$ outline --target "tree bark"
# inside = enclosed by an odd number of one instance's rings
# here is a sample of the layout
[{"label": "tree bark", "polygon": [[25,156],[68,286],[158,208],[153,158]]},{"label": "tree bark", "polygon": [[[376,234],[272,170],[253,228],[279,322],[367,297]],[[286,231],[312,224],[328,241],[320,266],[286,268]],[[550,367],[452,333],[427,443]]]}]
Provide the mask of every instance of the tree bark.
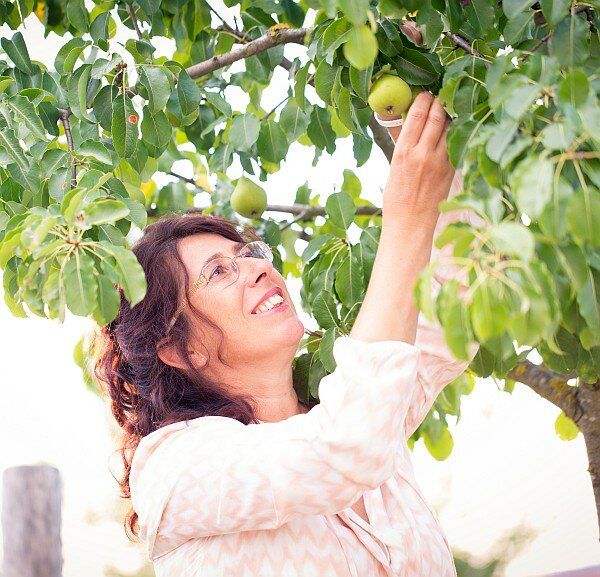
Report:
[{"label": "tree bark", "polygon": [[3,472],[3,500],[2,517],[4,562],[3,573],[4,577],[61,577],[63,563],[60,531],[61,527],[61,483],[59,471],[53,467],[45,465],[12,467]]},{"label": "tree bark", "polygon": [[584,437],[589,463],[588,471],[590,475],[596,504],[598,524],[600,530],[600,380],[595,383],[581,383],[579,386],[579,392],[578,397],[582,407],[583,413],[578,425]]}]

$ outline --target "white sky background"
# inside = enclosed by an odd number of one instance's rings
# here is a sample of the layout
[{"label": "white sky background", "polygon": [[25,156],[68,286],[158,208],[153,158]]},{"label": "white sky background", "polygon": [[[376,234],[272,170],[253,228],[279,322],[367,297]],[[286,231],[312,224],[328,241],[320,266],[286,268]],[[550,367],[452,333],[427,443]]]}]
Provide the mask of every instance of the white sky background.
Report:
[{"label": "white sky background", "polygon": [[[520,525],[536,535],[514,558],[505,571],[505,577],[527,577],[600,563],[597,520],[583,436],[569,443],[560,441],[554,432],[554,422],[559,410],[522,385],[517,385],[512,396],[499,392],[491,379],[480,380],[471,396],[463,398],[463,417],[458,427],[454,428],[455,450],[448,460],[439,464],[419,442],[413,453],[415,473],[430,504],[436,510],[453,549],[467,551],[484,559],[498,542]],[[143,547],[130,547],[114,509],[119,502],[117,486],[107,467],[113,449],[111,416],[100,400],[85,389],[79,369],[72,360],[73,345],[92,325],[85,319],[70,317],[63,326],[44,319],[15,319],[0,299],[0,358],[3,366],[0,378],[0,469],[22,464],[49,463],[59,468],[63,481],[63,511],[64,577],[103,577],[106,566],[112,565],[131,572],[144,560]],[[355,168],[350,139],[338,140],[334,156],[324,154],[316,168],[311,167],[312,151],[294,144],[280,172],[271,175],[265,186],[270,203],[292,203],[296,189],[306,181],[325,197],[339,187],[342,168]],[[382,153],[374,146],[371,160],[357,171],[365,189],[363,195],[379,206],[388,168]],[[62,41],[53,34],[45,40],[36,17],[29,17],[24,35],[33,59],[51,64]],[[278,103],[285,90],[286,72],[276,72],[277,83],[265,91],[263,106],[268,109]],[[298,280],[289,278],[288,285],[300,313]],[[302,52],[301,47],[286,47],[287,57]],[[235,107],[243,96],[229,93]],[[3,26],[0,34],[11,37],[13,32]],[[302,316],[306,326],[314,328],[314,322]],[[230,175],[235,178],[241,173],[234,167]]]}]

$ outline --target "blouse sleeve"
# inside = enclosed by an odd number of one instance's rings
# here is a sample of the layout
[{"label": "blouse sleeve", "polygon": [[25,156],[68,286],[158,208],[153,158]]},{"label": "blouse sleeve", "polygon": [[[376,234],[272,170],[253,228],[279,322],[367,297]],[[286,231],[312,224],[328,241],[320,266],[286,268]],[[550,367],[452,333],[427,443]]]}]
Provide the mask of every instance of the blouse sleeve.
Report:
[{"label": "blouse sleeve", "polygon": [[[409,438],[423,421],[443,388],[464,372],[479,349],[479,343],[472,344],[466,361],[456,359],[447,345],[442,327],[436,322],[429,322],[422,313],[419,315],[415,345],[421,352],[418,369],[417,381],[419,385],[407,414],[405,422],[405,438]],[[453,264],[442,261],[435,271],[432,289],[432,293],[435,298],[444,282],[450,279],[459,280],[459,295],[464,295],[468,288],[467,273]],[[467,222],[477,227],[486,226],[486,222],[473,211],[468,209],[462,209],[440,214],[434,233],[434,239],[453,221]],[[441,249],[433,247],[431,261],[452,256],[453,246],[450,242]],[[448,197],[454,197],[462,191],[462,172],[457,171]]]},{"label": "blouse sleeve", "polygon": [[308,412],[279,422],[246,425],[226,417],[204,417],[162,428],[142,439],[134,455],[130,477],[132,504],[139,517],[140,537],[147,540],[149,557],[153,560],[192,538],[242,531],[276,528],[297,516],[336,513],[354,504],[366,490],[376,488],[393,475],[401,458],[396,449],[404,433],[404,421],[417,387],[416,378],[420,352],[416,346],[400,341],[365,342],[341,335],[334,343],[333,354],[337,364],[336,370],[322,379],[319,388],[320,403]]}]

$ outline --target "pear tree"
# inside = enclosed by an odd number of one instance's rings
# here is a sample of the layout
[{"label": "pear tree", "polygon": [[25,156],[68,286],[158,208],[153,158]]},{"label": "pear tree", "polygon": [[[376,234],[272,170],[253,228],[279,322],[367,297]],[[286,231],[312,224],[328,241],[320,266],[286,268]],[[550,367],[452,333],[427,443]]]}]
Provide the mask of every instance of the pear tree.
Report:
[{"label": "pear tree", "polygon": [[[442,212],[468,208],[485,221],[485,226],[455,221],[436,237],[436,248],[451,247],[449,259],[468,278],[467,298],[459,298],[458,281],[446,282],[434,300],[429,291],[438,262],[423,271],[414,295],[423,314],[443,326],[447,343],[457,358],[465,358],[472,342],[482,343],[467,372],[446,388],[410,442],[421,438],[434,457],[444,459],[452,449],[451,417],[460,417],[461,398],[472,390],[475,376],[493,378],[508,394],[519,381],[562,410],[554,426],[561,438],[585,437],[594,492],[600,517],[600,91],[600,0],[95,0],[87,5],[81,0],[0,0],[1,45],[0,64],[0,255],[5,301],[15,316],[37,315],[62,322],[66,313],[91,317],[101,326],[115,317],[119,304],[118,285],[134,306],[145,296],[145,278],[129,246],[135,232],[163,214],[200,211],[251,223],[274,250],[276,267],[285,275],[302,279],[301,306],[320,326],[308,335],[294,364],[294,382],[301,398],[316,400],[319,379],[336,368],[331,349],[337,335],[348,334],[364,297],[380,235],[381,208],[364,198],[363,185],[350,167],[339,167],[343,184],[325,199],[307,185],[298,188],[293,205],[267,204],[260,188],[289,159],[290,145],[310,147],[315,161],[335,151],[339,139],[349,139],[357,168],[373,154],[392,155],[393,141],[373,117],[373,108],[405,107],[420,89],[438,94],[453,121],[446,140],[451,161],[464,175],[464,191],[439,205]],[[43,44],[51,33],[62,40],[51,66],[31,59],[29,42]],[[24,40],[26,21],[37,18],[43,26],[44,37]],[[246,93],[248,104],[239,110],[228,96],[233,87]],[[387,102],[386,85],[401,85],[402,102]],[[281,91],[277,107],[266,106],[266,89]],[[169,56],[157,56],[157,45],[170,45]],[[349,228],[360,230],[359,242],[350,242]],[[275,70],[285,71],[285,82],[273,82]],[[231,170],[234,165],[244,170],[241,178]],[[76,352],[80,361],[85,355],[81,344]],[[188,165],[187,175],[173,168]]]}]

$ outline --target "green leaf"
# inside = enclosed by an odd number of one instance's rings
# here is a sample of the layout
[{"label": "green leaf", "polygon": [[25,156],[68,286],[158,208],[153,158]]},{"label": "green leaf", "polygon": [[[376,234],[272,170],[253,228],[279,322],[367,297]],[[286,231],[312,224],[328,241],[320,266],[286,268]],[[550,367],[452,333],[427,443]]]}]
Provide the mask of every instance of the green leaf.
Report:
[{"label": "green leaf", "polygon": [[460,283],[455,279],[450,279],[443,283],[436,302],[437,311],[437,315],[444,329],[444,334],[445,340],[448,346],[457,359],[467,360],[470,352],[468,347],[469,343],[473,336],[467,307],[459,296]]},{"label": "green leaf", "polygon": [[311,65],[311,61],[304,66],[299,69],[295,76],[294,91],[294,97],[297,104],[299,108],[304,109],[305,103],[305,89],[308,77],[309,67]]},{"label": "green leaf", "polygon": [[331,328],[326,330],[320,341],[318,352],[320,361],[327,372],[331,373],[335,371],[337,364],[333,355],[333,346],[336,340],[341,334],[340,330],[336,327]]},{"label": "green leaf", "polygon": [[467,15],[469,23],[471,24],[479,37],[484,38],[494,25],[495,19],[494,3],[490,0],[472,0],[470,7],[467,7]]},{"label": "green leaf", "polygon": [[569,14],[569,7],[572,1],[568,0],[540,0],[540,2],[543,14],[547,22],[553,27]]},{"label": "green leaf", "polygon": [[32,64],[23,36],[20,32],[16,32],[11,39],[5,37],[1,38],[0,42],[3,49],[14,64],[16,68],[26,74],[31,75],[35,74],[35,70]]},{"label": "green leaf", "polygon": [[171,93],[171,87],[168,79],[165,73],[161,68],[153,66],[142,66],[140,71],[139,82],[147,89],[149,103],[148,107],[153,114],[159,111],[164,111],[166,105]]},{"label": "green leaf", "polygon": [[130,211],[126,204],[118,200],[106,199],[100,199],[93,202],[90,206],[85,209],[85,223],[88,225],[110,224],[128,216]]},{"label": "green leaf", "polygon": [[23,171],[27,171],[29,168],[29,163],[21,146],[13,131],[9,128],[0,129],[0,147],[2,147],[18,165]]},{"label": "green leaf", "polygon": [[77,152],[81,155],[91,157],[100,162],[108,165],[112,168],[115,168],[119,161],[118,158],[113,151],[108,149],[102,142],[90,139],[83,142],[78,146]]},{"label": "green leaf", "polygon": [[367,10],[369,7],[369,0],[338,0],[338,5],[350,22],[356,26],[363,25],[366,19]]},{"label": "green leaf", "polygon": [[366,103],[368,98],[373,69],[372,65],[364,70],[359,70],[353,67],[350,68],[350,80],[352,87],[359,98],[360,98]]},{"label": "green leaf", "polygon": [[66,301],[69,309],[74,315],[86,316],[91,313],[96,308],[97,302],[97,286],[94,271],[94,260],[88,255],[78,249],[69,259],[64,267],[63,276],[63,281],[66,293]]},{"label": "green leaf", "polygon": [[[409,84],[414,85],[427,85],[436,82],[440,77],[441,67],[439,64],[439,58],[435,55],[405,48],[402,53],[394,59],[394,63],[399,76]],[[437,66],[435,65],[432,60],[437,61]]]},{"label": "green leaf", "polygon": [[133,155],[137,146],[138,132],[138,127],[137,125],[138,117],[130,98],[120,92],[114,99],[112,103],[112,122],[111,129],[115,151],[122,157],[129,157]]},{"label": "green leaf", "polygon": [[514,168],[512,173],[509,177],[510,188],[517,201],[518,208],[532,219],[538,219],[545,205],[552,198],[552,189],[554,166],[548,159],[540,156],[529,156],[522,161]]},{"label": "green leaf", "polygon": [[179,103],[183,116],[188,116],[198,109],[201,100],[200,91],[194,80],[192,80],[188,73],[182,68],[179,73],[177,85],[177,92]]},{"label": "green leaf", "polygon": [[125,296],[132,306],[140,302],[145,296],[147,287],[144,272],[133,252],[122,247],[114,246],[104,242],[100,243],[106,252],[112,256],[115,262],[115,271],[119,279],[119,284],[124,292]]},{"label": "green leaf", "polygon": [[97,296],[97,305],[92,314],[93,318],[101,327],[112,321],[117,315],[120,305],[120,296],[115,286],[106,276],[100,275],[97,279],[98,283]]},{"label": "green leaf", "polygon": [[470,308],[471,322],[478,341],[483,343],[501,335],[505,331],[507,323],[509,319],[509,311],[500,294],[500,290],[502,286],[500,283],[488,278],[485,281],[478,285],[473,294],[472,302]]},{"label": "green leaf", "polygon": [[85,120],[89,122],[93,122],[93,118],[87,113],[87,93],[91,75],[91,65],[87,64],[77,69],[69,78],[67,82],[67,94],[69,105],[73,114],[81,120]]},{"label": "green leaf", "polygon": [[586,61],[590,54],[589,41],[589,27],[584,16],[574,15],[570,15],[558,24],[552,38],[553,55],[557,58],[561,65],[566,68],[571,68],[580,66]]},{"label": "green leaf", "polygon": [[587,242],[593,248],[600,248],[600,191],[591,188],[586,190],[579,189],[570,198],[567,211],[567,222],[568,228],[577,243],[584,248]]},{"label": "green leaf", "polygon": [[246,113],[247,114],[238,115],[233,118],[229,132],[229,142],[236,151],[246,151],[251,149],[258,139],[260,128],[260,123],[258,119],[254,114]]},{"label": "green leaf", "polygon": [[153,115],[147,107],[145,107],[141,127],[142,140],[162,151],[166,148],[171,138],[173,130],[171,125],[165,113],[161,109]]},{"label": "green leaf", "polygon": [[535,249],[535,240],[533,235],[527,227],[517,222],[508,221],[493,225],[488,228],[486,232],[496,251],[509,256],[512,256],[527,262],[531,261],[534,255]]},{"label": "green leaf", "polygon": [[437,438],[432,438],[426,429],[423,432],[423,438],[425,446],[431,455],[438,461],[446,460],[452,452],[454,445],[453,437],[446,427],[441,428]]},{"label": "green leaf", "polygon": [[344,258],[336,272],[335,277],[335,290],[340,300],[346,307],[350,308],[361,300],[362,295],[364,291],[363,282],[363,272],[359,256],[360,251],[358,247],[350,247],[350,254]]},{"label": "green leaf", "polygon": [[80,38],[73,38],[61,47],[58,52],[55,61],[55,70],[61,75],[65,75],[71,73],[77,60],[85,48],[91,43]]},{"label": "green leaf", "polygon": [[109,85],[102,87],[93,102],[93,113],[101,127],[105,130],[110,131],[112,130],[112,126],[113,102],[118,93],[118,89],[111,85]]},{"label": "green leaf", "polygon": [[15,121],[19,124],[26,126],[29,131],[36,137],[41,140],[46,140],[46,132],[42,122],[33,104],[25,97],[17,95],[7,100],[6,103],[13,113]]},{"label": "green leaf", "polygon": [[330,194],[326,202],[326,211],[330,220],[332,221],[334,225],[343,229],[347,230],[353,221],[356,209],[352,198],[344,192]]},{"label": "green leaf", "polygon": [[282,111],[279,119],[279,123],[286,135],[288,142],[291,143],[298,139],[301,135],[305,133],[310,120],[310,114],[296,105],[295,101],[290,100],[286,105]]},{"label": "green leaf", "polygon": [[502,7],[507,18],[512,19],[514,18],[522,12],[529,8],[532,4],[530,0],[503,0]]},{"label": "green leaf", "polygon": [[314,145],[321,149],[326,149],[328,153],[332,154],[335,150],[335,142],[336,136],[331,126],[331,116],[328,110],[314,105],[311,115],[311,120],[307,129],[308,136]]},{"label": "green leaf", "polygon": [[326,330],[335,327],[340,328],[340,321],[337,312],[336,306],[332,295],[327,291],[321,291],[314,300],[312,306],[312,313],[321,328]]},{"label": "green leaf", "polygon": [[568,105],[578,108],[586,102],[588,96],[590,85],[587,75],[581,69],[574,69],[569,71],[563,80],[559,83],[557,93],[558,103],[563,106]]},{"label": "green leaf", "polygon": [[596,334],[600,334],[600,273],[594,269],[588,268],[585,282],[580,292],[577,296],[577,300],[580,308],[580,312],[589,328],[593,330]]},{"label": "green leaf", "polygon": [[72,26],[78,31],[83,33],[88,31],[90,25],[89,18],[89,14],[84,4],[84,0],[67,0],[66,5],[66,9],[67,17]]},{"label": "green leaf", "polygon": [[555,430],[560,439],[564,441],[570,441],[575,439],[578,435],[580,431],[578,427],[574,421],[567,417],[565,413],[561,412],[558,416],[555,422]]},{"label": "green leaf", "polygon": [[270,119],[266,122],[263,122],[260,128],[259,136],[257,142],[257,150],[262,160],[278,163],[286,156],[288,149],[288,143],[285,134],[279,125],[274,120]]},{"label": "green leaf", "polygon": [[333,66],[329,64],[323,59],[318,66],[315,73],[314,80],[315,89],[320,98],[327,104],[332,104],[331,94],[336,78],[339,66]]},{"label": "green leaf", "polygon": [[204,95],[207,101],[218,110],[222,113],[229,118],[232,116],[232,110],[230,104],[218,93],[205,91]]}]

